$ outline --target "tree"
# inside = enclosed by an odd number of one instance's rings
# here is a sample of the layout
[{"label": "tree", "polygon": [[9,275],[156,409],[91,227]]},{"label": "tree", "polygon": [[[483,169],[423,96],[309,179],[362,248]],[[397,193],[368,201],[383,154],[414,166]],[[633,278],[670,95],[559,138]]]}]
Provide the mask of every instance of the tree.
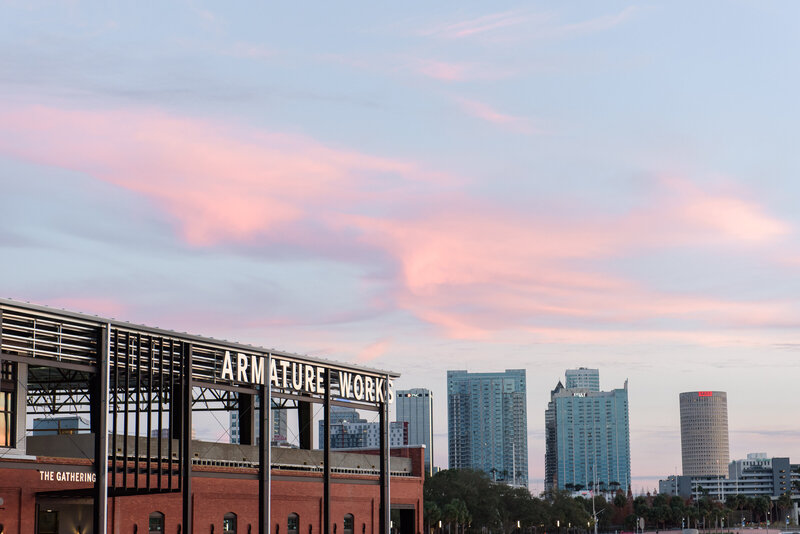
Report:
[{"label": "tree", "polygon": [[[788,513],[793,507],[793,502],[791,497],[791,493],[788,491],[780,495],[780,496],[777,500],[777,505],[780,510],[780,514],[781,518],[785,517]],[[777,517],[776,520],[777,523]]]},{"label": "tree", "polygon": [[442,511],[436,503],[432,501],[424,500],[424,518],[427,523],[429,528],[435,525],[437,525],[440,520],[442,520]]},{"label": "tree", "polygon": [[440,471],[425,481],[424,492],[424,500],[436,503],[443,512],[446,505],[450,504],[455,499],[463,500],[471,517],[471,521],[474,526],[492,528],[498,526],[498,521],[496,512],[498,500],[497,484],[493,484],[485,472],[467,469],[452,469]]},{"label": "tree", "polygon": [[446,505],[442,511],[443,513],[443,519],[449,524],[455,523],[457,534],[459,530],[459,526],[465,526],[471,519],[470,514],[465,502],[458,498],[454,498]]}]

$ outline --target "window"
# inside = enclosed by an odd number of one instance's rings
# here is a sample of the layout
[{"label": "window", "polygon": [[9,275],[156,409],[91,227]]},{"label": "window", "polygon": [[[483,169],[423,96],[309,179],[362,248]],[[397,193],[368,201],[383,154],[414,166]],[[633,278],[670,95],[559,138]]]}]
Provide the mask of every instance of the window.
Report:
[{"label": "window", "polygon": [[237,526],[237,514],[230,512],[224,515],[223,524],[223,533],[228,533],[235,534]]},{"label": "window", "polygon": [[164,533],[164,514],[157,511],[153,512],[149,515],[149,534]]},{"label": "window", "polygon": [[47,510],[40,510],[38,517],[38,525],[37,532],[40,534],[58,534],[59,530],[58,511],[54,511],[49,509]]},{"label": "window", "polygon": [[287,524],[287,534],[299,534],[299,515],[295,513],[291,513],[288,517]]},{"label": "window", "polygon": [[343,534],[354,534],[354,518],[353,514],[345,514],[343,521]]},{"label": "window", "polygon": [[16,420],[15,415],[15,393],[16,389],[15,364],[12,362],[2,362],[0,369],[0,447],[14,447],[16,438],[15,433]]}]

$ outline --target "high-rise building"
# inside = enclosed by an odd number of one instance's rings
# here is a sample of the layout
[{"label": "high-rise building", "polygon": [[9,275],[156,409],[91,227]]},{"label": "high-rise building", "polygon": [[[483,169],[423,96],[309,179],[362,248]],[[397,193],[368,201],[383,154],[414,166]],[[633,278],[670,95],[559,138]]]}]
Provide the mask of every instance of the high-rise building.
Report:
[{"label": "high-rise building", "polygon": [[484,471],[494,480],[518,486],[528,486],[526,394],[526,374],[524,369],[514,369],[499,373],[469,373],[463,370],[448,371],[448,449],[449,468],[470,468]]},{"label": "high-rise building", "polygon": [[571,385],[578,383],[584,387],[563,387],[561,381],[551,392],[551,400],[545,413],[545,432],[546,446],[545,469],[545,489],[579,489],[595,487],[613,491],[617,489],[627,490],[631,484],[628,393],[626,380],[623,388],[609,391],[599,391],[599,373],[593,369],[567,370],[567,383]]},{"label": "high-rise building", "polygon": [[557,480],[558,467],[557,462],[557,439],[556,416],[554,396],[565,388],[560,380],[552,391],[551,389],[550,401],[545,412],[545,491],[548,492],[558,487]]},{"label": "high-rise building", "polygon": [[415,388],[407,390],[400,390],[395,393],[396,417],[397,421],[403,421],[408,423],[408,445],[425,445],[425,468],[429,475],[433,473],[433,448],[432,431],[433,409],[433,395],[430,390],[422,388]]},{"label": "high-rise building", "polygon": [[[272,445],[283,444],[287,443],[288,425],[288,410],[273,408],[270,413],[270,418],[272,425]],[[240,443],[240,429],[239,414],[235,409],[230,412],[230,443]],[[253,430],[254,434],[255,444],[258,444],[260,433],[260,418],[256,415]],[[260,399],[256,395],[254,399],[255,408],[258,409],[260,405]]]},{"label": "high-rise building", "polygon": [[599,384],[599,370],[582,367],[576,369],[569,369],[565,371],[565,387],[568,389],[584,388],[595,392],[600,391]]},{"label": "high-rise building", "polygon": [[729,455],[729,442],[726,392],[716,391],[694,391],[680,393],[679,398],[680,409],[682,465],[683,475],[694,476],[717,475],[725,475],[728,469]]},{"label": "high-rise building", "polygon": [[[333,405],[331,409],[331,426],[330,449],[378,449],[380,445],[380,422],[369,422],[360,416],[357,410]],[[408,446],[408,423],[401,421],[390,422],[389,431],[389,447],[395,447]],[[318,421],[318,438],[319,448],[324,448],[324,433],[325,419]]]}]

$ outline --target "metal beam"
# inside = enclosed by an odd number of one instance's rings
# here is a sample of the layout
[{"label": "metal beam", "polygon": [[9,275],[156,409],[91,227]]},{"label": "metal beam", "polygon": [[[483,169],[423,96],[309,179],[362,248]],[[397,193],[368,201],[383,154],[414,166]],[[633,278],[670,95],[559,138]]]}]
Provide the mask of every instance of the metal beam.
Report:
[{"label": "metal beam", "polygon": [[271,387],[269,379],[269,371],[272,357],[268,353],[266,363],[267,375],[265,381],[261,386],[259,393],[259,401],[260,405],[259,414],[259,499],[258,503],[259,521],[259,534],[269,534],[271,527],[271,511],[270,507],[271,495],[271,438],[272,430],[270,422],[271,404]]},{"label": "metal beam", "polygon": [[110,364],[109,360],[110,334],[110,325],[100,328],[97,359],[98,371],[92,381],[92,411],[91,426],[95,435],[94,446],[94,465],[96,477],[93,490],[94,511],[93,524],[93,532],[98,533],[106,532],[107,522],[108,472],[108,397]]},{"label": "metal beam", "polygon": [[386,381],[386,389],[384,397],[384,402],[380,403],[380,415],[379,419],[380,433],[380,483],[379,534],[390,534],[391,509],[390,496],[390,473],[389,469],[390,461],[390,429],[388,409],[389,405],[388,401],[389,395],[389,378],[387,374]]},{"label": "metal beam", "polygon": [[192,459],[191,435],[192,423],[192,344],[183,342],[181,361],[182,366],[181,387],[182,400],[181,443],[182,468],[181,481],[183,512],[183,534],[192,534],[192,486],[191,481]]},{"label": "metal beam", "polygon": [[331,373],[330,369],[326,369],[325,376],[324,428],[324,450],[323,454],[324,472],[323,482],[324,494],[323,498],[324,504],[323,534],[330,534],[331,504],[331,445],[330,441],[331,433],[331,395],[330,388],[331,382],[330,377]]},{"label": "metal beam", "polygon": [[312,403],[304,401],[298,401],[298,434],[299,448],[305,450],[313,450],[313,416]]}]

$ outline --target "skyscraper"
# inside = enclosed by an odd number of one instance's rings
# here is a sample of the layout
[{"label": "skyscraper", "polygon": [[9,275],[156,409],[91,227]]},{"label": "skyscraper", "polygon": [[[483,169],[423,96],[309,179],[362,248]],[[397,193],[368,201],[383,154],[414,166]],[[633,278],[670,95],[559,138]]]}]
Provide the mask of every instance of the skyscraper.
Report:
[{"label": "skyscraper", "polygon": [[432,434],[433,406],[433,395],[430,390],[422,388],[416,388],[407,390],[400,390],[395,393],[396,413],[396,420],[408,422],[408,445],[425,445],[425,468],[428,473],[432,474],[433,445]]},{"label": "skyscraper", "polygon": [[450,468],[467,468],[484,470],[493,480],[526,487],[528,482],[527,447],[526,388],[526,376],[524,368],[497,373],[469,373],[463,370],[448,371],[448,456]]},{"label": "skyscraper", "polygon": [[584,388],[595,392],[600,391],[599,386],[599,370],[582,367],[576,369],[569,369],[565,371],[565,385],[566,389]]},{"label": "skyscraper", "polygon": [[710,475],[724,475],[728,474],[729,450],[729,442],[726,392],[716,391],[694,391],[679,393],[681,428],[681,442],[683,475],[697,476]]},{"label": "skyscraper", "polygon": [[[272,425],[272,444],[284,443],[287,441],[288,427],[288,410],[273,408],[270,413],[270,418]],[[231,443],[240,443],[240,435],[239,414],[235,409],[230,412],[230,430],[229,434]],[[260,418],[255,416],[255,423],[253,428],[255,443],[258,444],[260,428]],[[255,408],[259,408],[260,402],[259,397],[255,395]]]},{"label": "skyscraper", "polygon": [[545,413],[545,432],[546,446],[545,469],[545,490],[590,488],[597,484],[598,488],[627,490],[630,485],[630,450],[627,379],[623,388],[606,391],[599,391],[599,374],[597,370],[581,368],[566,371],[567,384],[582,384],[582,387],[563,387],[560,381],[551,394],[551,400]]}]

